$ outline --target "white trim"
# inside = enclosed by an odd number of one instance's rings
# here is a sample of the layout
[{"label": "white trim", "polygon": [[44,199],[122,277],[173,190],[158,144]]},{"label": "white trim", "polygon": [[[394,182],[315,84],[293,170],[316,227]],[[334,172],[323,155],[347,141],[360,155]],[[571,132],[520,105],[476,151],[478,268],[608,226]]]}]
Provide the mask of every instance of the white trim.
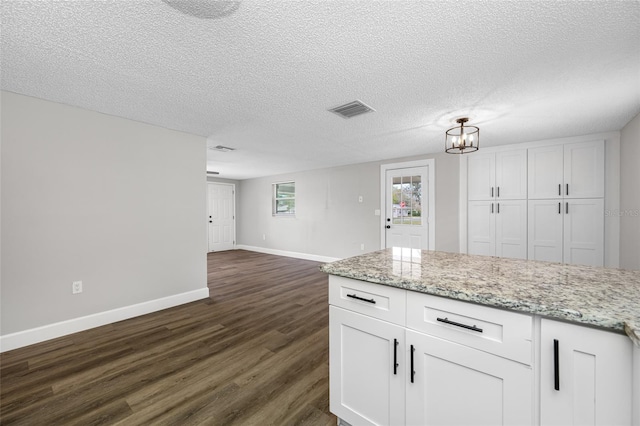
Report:
[{"label": "white trim", "polygon": [[174,295],[98,313],[59,322],[27,330],[0,336],[0,353],[74,333],[128,319],[202,299],[209,298],[209,289],[205,287],[200,289]]},{"label": "white trim", "polygon": [[436,221],[435,212],[435,159],[430,159],[426,159],[395,163],[382,164],[380,167],[380,212],[381,210],[380,221],[381,230],[380,237],[380,248],[383,249],[386,247],[385,241],[386,233],[384,230],[386,225],[385,221],[386,211],[385,203],[386,199],[386,173],[388,170],[418,167],[428,167],[428,195],[429,199],[428,204],[428,250],[435,250],[435,225]]},{"label": "white trim", "polygon": [[253,246],[242,245],[238,245],[236,249],[239,249],[263,253],[289,257],[314,261],[323,262],[327,263],[336,261],[341,260],[341,258],[337,258],[325,256],[295,252],[281,250],[261,247]]}]

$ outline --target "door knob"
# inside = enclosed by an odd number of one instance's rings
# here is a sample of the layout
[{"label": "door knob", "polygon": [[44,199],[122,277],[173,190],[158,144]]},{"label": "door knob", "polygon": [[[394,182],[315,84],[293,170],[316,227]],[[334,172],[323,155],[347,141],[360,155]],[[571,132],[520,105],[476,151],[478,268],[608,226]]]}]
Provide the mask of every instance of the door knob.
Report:
[{"label": "door knob", "polygon": [[392,227],[389,225],[387,225],[386,228],[389,229]]},{"label": "door knob", "polygon": [[209,223],[212,223],[212,221],[209,221]]},{"label": "door knob", "polygon": [[389,218],[387,218],[387,222],[390,222],[392,220]]}]

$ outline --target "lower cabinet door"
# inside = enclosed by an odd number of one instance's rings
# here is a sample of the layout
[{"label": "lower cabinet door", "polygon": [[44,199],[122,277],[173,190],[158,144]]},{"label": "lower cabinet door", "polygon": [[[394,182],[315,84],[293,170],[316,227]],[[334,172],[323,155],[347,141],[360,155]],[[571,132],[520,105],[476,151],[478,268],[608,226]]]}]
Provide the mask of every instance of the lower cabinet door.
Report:
[{"label": "lower cabinet door", "polygon": [[[543,319],[541,327],[540,398],[540,416],[542,425],[631,425],[633,412],[632,355],[633,345],[630,339],[624,335],[561,322]],[[637,398],[634,404],[640,404]]]},{"label": "lower cabinet door", "polygon": [[403,425],[405,421],[404,405],[405,391],[405,367],[404,363],[405,329],[393,324],[330,305],[330,411],[340,418],[353,425]]},{"label": "lower cabinet door", "polygon": [[533,421],[533,380],[531,367],[448,341],[413,331],[406,330],[406,341],[407,385],[406,392],[406,425],[531,425]]}]

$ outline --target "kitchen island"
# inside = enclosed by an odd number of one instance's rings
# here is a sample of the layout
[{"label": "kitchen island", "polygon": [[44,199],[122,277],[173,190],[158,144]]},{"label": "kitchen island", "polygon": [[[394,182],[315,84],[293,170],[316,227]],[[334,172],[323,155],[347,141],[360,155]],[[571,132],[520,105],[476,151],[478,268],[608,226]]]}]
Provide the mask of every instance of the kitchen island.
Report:
[{"label": "kitchen island", "polygon": [[[559,424],[568,423],[615,424],[640,424],[640,272],[543,262],[396,248],[391,248],[323,265],[321,269],[330,275],[330,333],[331,409],[339,417],[353,424],[385,424],[490,423]],[[463,402],[469,406],[466,410],[455,409]]]}]

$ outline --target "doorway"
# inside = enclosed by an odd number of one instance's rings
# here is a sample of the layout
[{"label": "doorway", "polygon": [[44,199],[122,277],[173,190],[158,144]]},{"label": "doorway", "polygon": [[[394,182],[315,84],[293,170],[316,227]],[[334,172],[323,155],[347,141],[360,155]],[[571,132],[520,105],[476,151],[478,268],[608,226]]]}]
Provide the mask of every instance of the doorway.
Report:
[{"label": "doorway", "polygon": [[381,234],[381,248],[398,247],[431,250],[435,249],[435,220],[434,159],[430,159],[401,163],[381,165],[381,182],[382,194],[381,219],[383,230]]},{"label": "doorway", "polygon": [[207,198],[208,202],[208,252],[230,250],[235,248],[235,235],[236,231],[235,220],[235,184],[214,183],[208,182],[208,194]]}]

